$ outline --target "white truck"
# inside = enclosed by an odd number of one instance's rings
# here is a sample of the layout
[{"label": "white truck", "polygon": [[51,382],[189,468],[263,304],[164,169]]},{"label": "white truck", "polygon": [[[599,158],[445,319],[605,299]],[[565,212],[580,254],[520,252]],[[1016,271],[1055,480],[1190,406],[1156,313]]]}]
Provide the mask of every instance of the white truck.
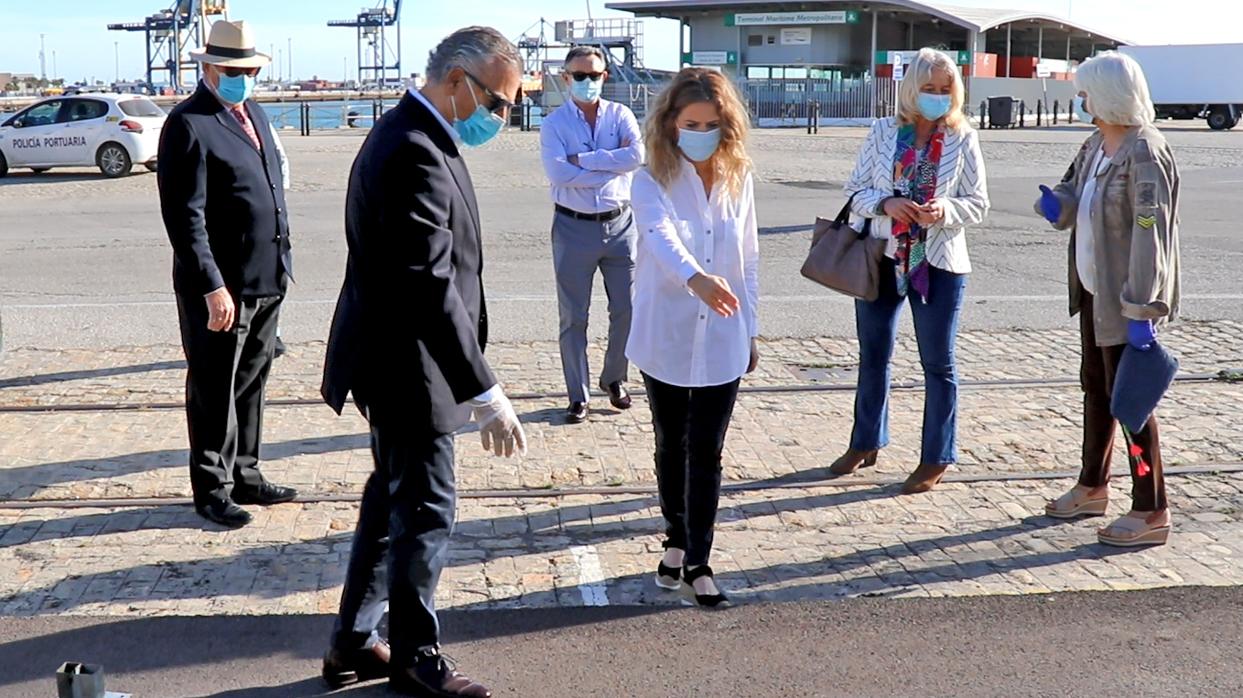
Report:
[{"label": "white truck", "polygon": [[1122,46],[1120,51],[1136,60],[1144,70],[1158,118],[1189,119],[1205,118],[1213,130],[1226,130],[1234,128],[1243,116],[1243,81],[1235,70],[1243,63],[1243,44],[1205,44],[1189,45]]}]

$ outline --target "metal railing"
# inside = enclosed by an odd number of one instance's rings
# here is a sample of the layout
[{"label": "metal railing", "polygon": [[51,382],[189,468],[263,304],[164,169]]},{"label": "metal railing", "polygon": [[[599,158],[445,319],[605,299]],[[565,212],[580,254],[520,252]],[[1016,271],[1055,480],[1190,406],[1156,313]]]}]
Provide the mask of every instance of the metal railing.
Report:
[{"label": "metal railing", "polygon": [[866,82],[862,80],[784,79],[739,80],[738,85],[746,101],[754,123],[760,127],[818,125],[825,122],[858,120],[865,121],[893,115],[896,101],[896,83],[891,79],[882,78]]},{"label": "metal railing", "polygon": [[265,104],[264,108],[271,123],[279,130],[296,130],[304,136],[314,131],[335,130],[345,128],[371,128],[384,112],[396,105],[396,99],[353,100],[338,102],[286,102]]}]

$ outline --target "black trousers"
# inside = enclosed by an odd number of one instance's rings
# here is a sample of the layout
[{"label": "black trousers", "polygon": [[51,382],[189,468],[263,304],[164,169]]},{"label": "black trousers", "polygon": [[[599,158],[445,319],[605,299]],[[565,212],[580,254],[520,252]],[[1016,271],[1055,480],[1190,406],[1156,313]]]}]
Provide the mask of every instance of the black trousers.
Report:
[{"label": "black trousers", "polygon": [[[1079,480],[1082,485],[1095,488],[1110,482],[1111,462],[1117,423],[1110,409],[1114,380],[1126,345],[1097,346],[1094,323],[1093,296],[1085,291],[1081,303],[1080,317],[1082,346],[1081,386],[1084,392],[1084,422],[1083,463]],[[1132,435],[1127,449],[1132,479],[1133,510],[1148,512],[1167,509],[1158,420],[1154,413],[1141,431]],[[1141,458],[1149,465],[1141,476],[1139,464]],[[1138,455],[1132,451],[1131,446],[1138,447]]]},{"label": "black trousers", "polygon": [[453,435],[419,434],[401,414],[383,415],[368,409],[375,469],[365,487],[332,644],[342,650],[358,649],[372,642],[387,605],[389,614],[389,641],[394,668],[411,667],[419,651],[439,645],[439,625],[433,598],[444,563],[455,516],[455,495]]},{"label": "black trousers", "polygon": [[190,476],[195,502],[199,504],[229,496],[232,487],[255,488],[263,482],[259,462],[265,389],[274,354],[276,331],[282,297],[252,298],[236,301],[236,324],[230,332],[213,332],[207,329],[209,314],[205,298],[176,296],[183,348],[188,366],[186,389],[187,417],[190,447]]},{"label": "black trousers", "polygon": [[688,388],[669,385],[643,373],[655,434],[655,461],[661,510],[666,522],[666,546],[686,550],[684,565],[693,566],[707,564],[710,556],[721,487],[721,456],[727,431],[739,389],[740,380],[717,386]]}]

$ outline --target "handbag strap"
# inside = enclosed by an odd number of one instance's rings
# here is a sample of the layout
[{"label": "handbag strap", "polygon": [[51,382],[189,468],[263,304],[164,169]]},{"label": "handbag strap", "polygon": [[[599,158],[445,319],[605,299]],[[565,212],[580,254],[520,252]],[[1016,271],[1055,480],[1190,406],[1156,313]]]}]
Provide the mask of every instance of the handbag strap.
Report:
[{"label": "handbag strap", "polygon": [[[834,221],[835,224],[838,228],[847,227],[849,222],[849,217],[851,212],[854,199],[861,192],[857,191],[852,193]],[[864,222],[862,230],[856,235],[860,239],[864,239],[870,236],[871,232],[871,225],[872,221],[870,217],[863,217]]]}]

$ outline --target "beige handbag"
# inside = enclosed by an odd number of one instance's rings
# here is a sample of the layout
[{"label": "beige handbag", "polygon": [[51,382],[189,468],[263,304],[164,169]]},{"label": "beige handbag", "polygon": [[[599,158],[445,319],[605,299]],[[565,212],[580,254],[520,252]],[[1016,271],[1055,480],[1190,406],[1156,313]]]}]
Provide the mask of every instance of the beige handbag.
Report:
[{"label": "beige handbag", "polygon": [[871,220],[866,218],[861,232],[857,232],[849,226],[849,213],[855,196],[853,193],[835,220],[817,219],[814,226],[811,249],[801,269],[803,276],[830,289],[863,301],[874,301],[879,295],[880,262],[884,254],[887,241],[870,236]]}]

